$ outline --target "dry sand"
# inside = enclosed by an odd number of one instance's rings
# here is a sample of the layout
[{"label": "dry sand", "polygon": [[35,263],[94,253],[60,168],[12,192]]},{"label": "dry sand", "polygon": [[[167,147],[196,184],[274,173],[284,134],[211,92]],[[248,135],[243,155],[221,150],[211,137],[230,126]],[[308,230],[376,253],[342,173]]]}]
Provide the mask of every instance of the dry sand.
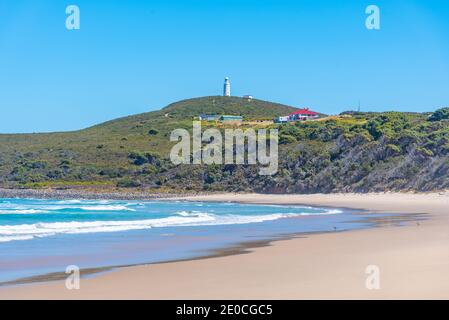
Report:
[{"label": "dry sand", "polygon": [[[320,234],[274,242],[271,246],[252,249],[249,254],[245,254],[198,260],[124,268],[81,281],[81,291],[68,291],[62,281],[5,288],[0,288],[0,299],[300,299],[449,299],[449,193],[429,194],[378,194],[360,195],[348,194],[326,195],[218,195],[189,198],[193,200],[212,201],[235,201],[253,203],[299,204],[322,206],[345,207],[392,213],[429,213],[429,219],[419,223],[409,223],[404,227],[385,226],[380,228],[339,233]],[[370,264],[380,267],[380,290],[367,290],[366,285],[366,269]]]}]

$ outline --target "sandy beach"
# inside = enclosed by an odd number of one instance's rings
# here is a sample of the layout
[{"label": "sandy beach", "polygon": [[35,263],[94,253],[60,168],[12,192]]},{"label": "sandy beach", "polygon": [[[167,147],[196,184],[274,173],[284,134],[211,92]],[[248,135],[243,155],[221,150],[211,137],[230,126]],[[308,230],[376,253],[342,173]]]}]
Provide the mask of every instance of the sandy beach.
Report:
[{"label": "sandy beach", "polygon": [[[427,213],[429,218],[424,221],[409,223],[401,228],[386,224],[373,229],[310,235],[274,242],[269,246],[250,249],[249,253],[197,260],[123,268],[81,280],[81,290],[73,291],[66,290],[64,281],[0,288],[0,299],[449,299],[449,192],[424,194],[359,194],[309,195],[242,195],[228,194],[191,197],[182,199],[201,201],[227,201],[266,204],[299,204],[315,206],[343,207],[389,213],[401,213],[407,215]],[[366,283],[368,266],[377,266],[380,271],[380,290],[367,290]]]}]

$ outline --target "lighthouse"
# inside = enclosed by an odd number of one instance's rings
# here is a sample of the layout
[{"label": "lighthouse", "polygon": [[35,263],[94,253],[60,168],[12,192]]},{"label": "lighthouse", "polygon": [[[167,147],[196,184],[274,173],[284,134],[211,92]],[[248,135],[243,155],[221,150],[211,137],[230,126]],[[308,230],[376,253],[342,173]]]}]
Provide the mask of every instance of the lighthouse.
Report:
[{"label": "lighthouse", "polygon": [[226,77],[225,80],[224,87],[224,91],[223,95],[226,97],[230,97],[231,95],[231,86],[229,77]]}]

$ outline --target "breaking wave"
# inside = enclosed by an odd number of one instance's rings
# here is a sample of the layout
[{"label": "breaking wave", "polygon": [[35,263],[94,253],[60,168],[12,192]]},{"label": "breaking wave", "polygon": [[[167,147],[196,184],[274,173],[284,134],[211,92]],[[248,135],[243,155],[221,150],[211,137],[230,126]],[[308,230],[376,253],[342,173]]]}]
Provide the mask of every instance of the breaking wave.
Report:
[{"label": "breaking wave", "polygon": [[[164,218],[129,221],[100,221],[78,222],[64,222],[42,223],[7,226],[0,226],[0,242],[6,242],[20,240],[27,240],[63,234],[75,234],[98,233],[138,230],[142,230],[154,228],[198,226],[213,225],[229,225],[259,223],[298,216],[311,214],[307,213],[293,213],[258,215],[216,215],[208,213],[193,211],[179,211],[173,216]],[[326,213],[328,214],[336,214],[337,210]]]},{"label": "breaking wave", "polygon": [[[44,238],[57,235],[72,234],[107,233],[157,228],[247,224],[258,223],[302,216],[340,214],[342,210],[332,209],[321,209],[293,206],[244,206],[231,203],[212,204],[208,203],[152,202],[130,202],[106,200],[97,201],[91,200],[70,200],[56,201],[26,200],[8,201],[0,201],[0,242],[6,242]],[[228,206],[236,205],[235,210]],[[25,215],[19,218],[13,215]]]}]

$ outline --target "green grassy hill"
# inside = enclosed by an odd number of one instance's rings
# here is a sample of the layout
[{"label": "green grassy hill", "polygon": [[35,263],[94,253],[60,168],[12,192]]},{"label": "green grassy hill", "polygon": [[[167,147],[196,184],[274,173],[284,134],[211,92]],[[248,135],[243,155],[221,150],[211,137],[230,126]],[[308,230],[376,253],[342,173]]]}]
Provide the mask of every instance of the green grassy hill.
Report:
[{"label": "green grassy hill", "polygon": [[29,184],[52,181],[106,181],[128,175],[134,169],[128,158],[132,152],[150,153],[161,158],[167,158],[171,147],[169,136],[172,130],[178,128],[192,129],[192,119],[201,113],[242,115],[246,120],[257,119],[271,119],[276,116],[290,114],[295,108],[288,106],[254,99],[250,101],[244,98],[215,96],[191,99],[174,103],[159,111],[150,112],[121,118],[78,131],[60,133],[0,135],[0,183],[7,184]]}]

